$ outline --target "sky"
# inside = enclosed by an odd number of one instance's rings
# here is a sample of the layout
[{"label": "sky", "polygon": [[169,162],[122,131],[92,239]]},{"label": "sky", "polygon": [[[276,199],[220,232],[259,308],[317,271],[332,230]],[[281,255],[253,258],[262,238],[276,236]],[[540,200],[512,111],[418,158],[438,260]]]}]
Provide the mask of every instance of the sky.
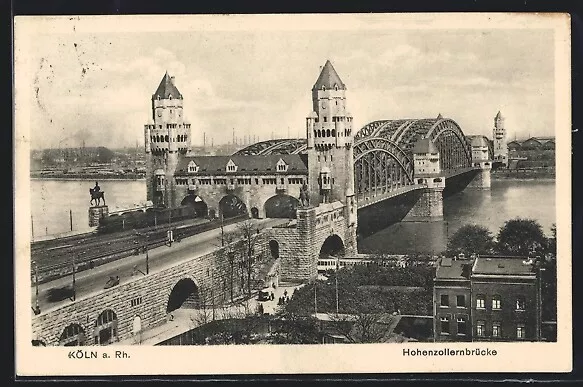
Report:
[{"label": "sky", "polygon": [[[495,114],[500,110],[504,116],[509,139],[555,135],[555,63],[553,30],[548,28],[527,28],[520,24],[504,28],[494,25],[460,28],[453,22],[449,28],[396,28],[392,25],[382,29],[382,16],[374,15],[369,24],[364,16],[359,16],[358,28],[339,28],[345,19],[335,20],[334,16],[320,15],[323,23],[284,28],[259,28],[252,22],[238,24],[227,16],[220,19],[228,28],[206,28],[203,22],[192,28],[154,28],[157,18],[138,21],[120,18],[114,24],[110,19],[66,18],[55,20],[27,20],[26,29],[15,22],[15,58],[25,58],[15,66],[15,77],[19,75],[28,97],[24,101],[29,117],[31,149],[82,145],[115,147],[144,145],[143,126],[151,116],[151,97],[166,71],[175,77],[176,85],[184,97],[185,118],[191,123],[193,145],[201,145],[205,134],[208,143],[223,144],[232,141],[233,129],[239,139],[250,136],[261,139],[305,136],[305,118],[311,111],[311,89],[319,74],[320,67],[329,59],[347,87],[347,108],[353,115],[356,130],[377,119],[432,118],[440,114],[457,122],[466,135],[481,134],[491,137]],[[164,22],[179,25],[179,20],[165,17]],[[123,28],[125,20],[141,28]],[[108,24],[111,28],[92,28]]]}]

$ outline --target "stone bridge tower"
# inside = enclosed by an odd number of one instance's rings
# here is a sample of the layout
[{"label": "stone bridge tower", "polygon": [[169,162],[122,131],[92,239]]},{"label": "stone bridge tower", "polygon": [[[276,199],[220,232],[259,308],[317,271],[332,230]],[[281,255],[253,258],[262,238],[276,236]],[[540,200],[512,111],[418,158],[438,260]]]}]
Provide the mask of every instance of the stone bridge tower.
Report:
[{"label": "stone bridge tower", "polygon": [[277,230],[277,237],[283,241],[281,252],[282,261],[281,272],[283,280],[314,280],[317,274],[317,262],[321,252],[331,243],[335,246],[329,254],[341,254],[339,247],[347,254],[355,254],[357,250],[356,236],[357,222],[357,205],[354,193],[354,170],[352,117],[346,108],[346,87],[336,72],[330,61],[327,61],[312,89],[312,97],[313,109],[306,120],[307,153],[308,159],[308,183],[309,205],[297,209],[297,228],[293,230]]},{"label": "stone bridge tower", "polygon": [[188,152],[191,148],[190,124],[185,120],[183,110],[183,97],[175,84],[175,78],[166,72],[151,99],[152,116],[144,128],[146,160],[147,200],[151,200],[156,206],[174,207],[178,205],[175,190],[174,173],[180,157]]},{"label": "stone bridge tower", "polygon": [[307,118],[307,145],[309,176],[308,181],[310,200],[310,204],[315,205],[337,201],[347,204],[354,195],[354,171],[352,117],[346,107],[346,87],[340,78],[329,60],[328,59],[312,89],[312,98],[313,110]]}]

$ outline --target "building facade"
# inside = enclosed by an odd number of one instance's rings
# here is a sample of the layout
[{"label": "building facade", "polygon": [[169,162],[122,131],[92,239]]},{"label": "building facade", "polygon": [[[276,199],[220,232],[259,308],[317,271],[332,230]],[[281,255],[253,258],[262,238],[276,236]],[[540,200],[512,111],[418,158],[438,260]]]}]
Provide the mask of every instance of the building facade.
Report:
[{"label": "building facade", "polygon": [[439,263],[434,281],[434,341],[491,341],[500,342],[523,341],[541,341],[541,313],[540,278],[533,262],[520,257],[479,257],[472,260],[465,259],[457,260],[442,258]]}]

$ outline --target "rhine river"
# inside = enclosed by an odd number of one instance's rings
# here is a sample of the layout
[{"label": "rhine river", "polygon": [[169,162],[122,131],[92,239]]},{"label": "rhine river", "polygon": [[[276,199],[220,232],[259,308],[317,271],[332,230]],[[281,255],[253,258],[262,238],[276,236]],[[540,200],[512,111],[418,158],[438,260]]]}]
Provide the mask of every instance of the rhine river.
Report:
[{"label": "rhine river", "polygon": [[[551,225],[556,222],[555,199],[555,180],[493,180],[491,190],[479,190],[467,188],[463,191],[444,200],[444,220],[430,223],[402,222],[393,225],[359,242],[359,252],[366,253],[384,252],[397,254],[416,253],[437,253],[445,250],[447,238],[463,225],[472,223],[485,226],[495,235],[506,220],[518,217],[534,219],[540,223],[545,234],[550,234]],[[69,232],[71,227],[70,220],[70,210],[72,214],[73,231],[88,230],[89,188],[93,187],[96,182],[85,180],[61,180],[31,179],[31,207],[34,238],[38,238],[48,235]],[[100,180],[99,183],[111,212],[118,208],[127,208],[145,202],[146,196],[145,181]]]}]

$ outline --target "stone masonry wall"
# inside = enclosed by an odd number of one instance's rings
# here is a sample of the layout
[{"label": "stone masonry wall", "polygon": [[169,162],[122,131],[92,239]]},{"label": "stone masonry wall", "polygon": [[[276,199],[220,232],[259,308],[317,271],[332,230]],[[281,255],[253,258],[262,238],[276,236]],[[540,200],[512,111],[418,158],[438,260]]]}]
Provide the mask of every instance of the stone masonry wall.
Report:
[{"label": "stone masonry wall", "polygon": [[[59,339],[64,329],[70,324],[77,323],[83,328],[85,335],[85,345],[93,344],[93,337],[97,316],[109,308],[116,314],[118,323],[117,340],[123,340],[132,336],[133,321],[136,316],[140,317],[143,331],[165,321],[167,317],[166,307],[172,290],[179,280],[187,278],[193,280],[201,294],[211,294],[207,290],[212,286],[217,304],[230,299],[230,267],[225,247],[214,252],[194,258],[188,261],[149,275],[137,277],[108,290],[104,290],[61,307],[33,317],[32,322],[33,337],[41,340],[48,345],[59,345]],[[265,235],[260,234],[254,250],[256,257],[264,258],[266,246]],[[236,295],[241,295],[240,275],[234,275],[234,291]],[[243,242],[239,242],[235,249],[241,253],[236,255],[236,261],[241,259]],[[236,272],[239,266],[236,262]],[[139,298],[141,302],[135,303]]]},{"label": "stone masonry wall", "polygon": [[422,221],[441,220],[443,217],[443,188],[428,188],[423,190],[421,196],[404,218],[405,221]]}]

